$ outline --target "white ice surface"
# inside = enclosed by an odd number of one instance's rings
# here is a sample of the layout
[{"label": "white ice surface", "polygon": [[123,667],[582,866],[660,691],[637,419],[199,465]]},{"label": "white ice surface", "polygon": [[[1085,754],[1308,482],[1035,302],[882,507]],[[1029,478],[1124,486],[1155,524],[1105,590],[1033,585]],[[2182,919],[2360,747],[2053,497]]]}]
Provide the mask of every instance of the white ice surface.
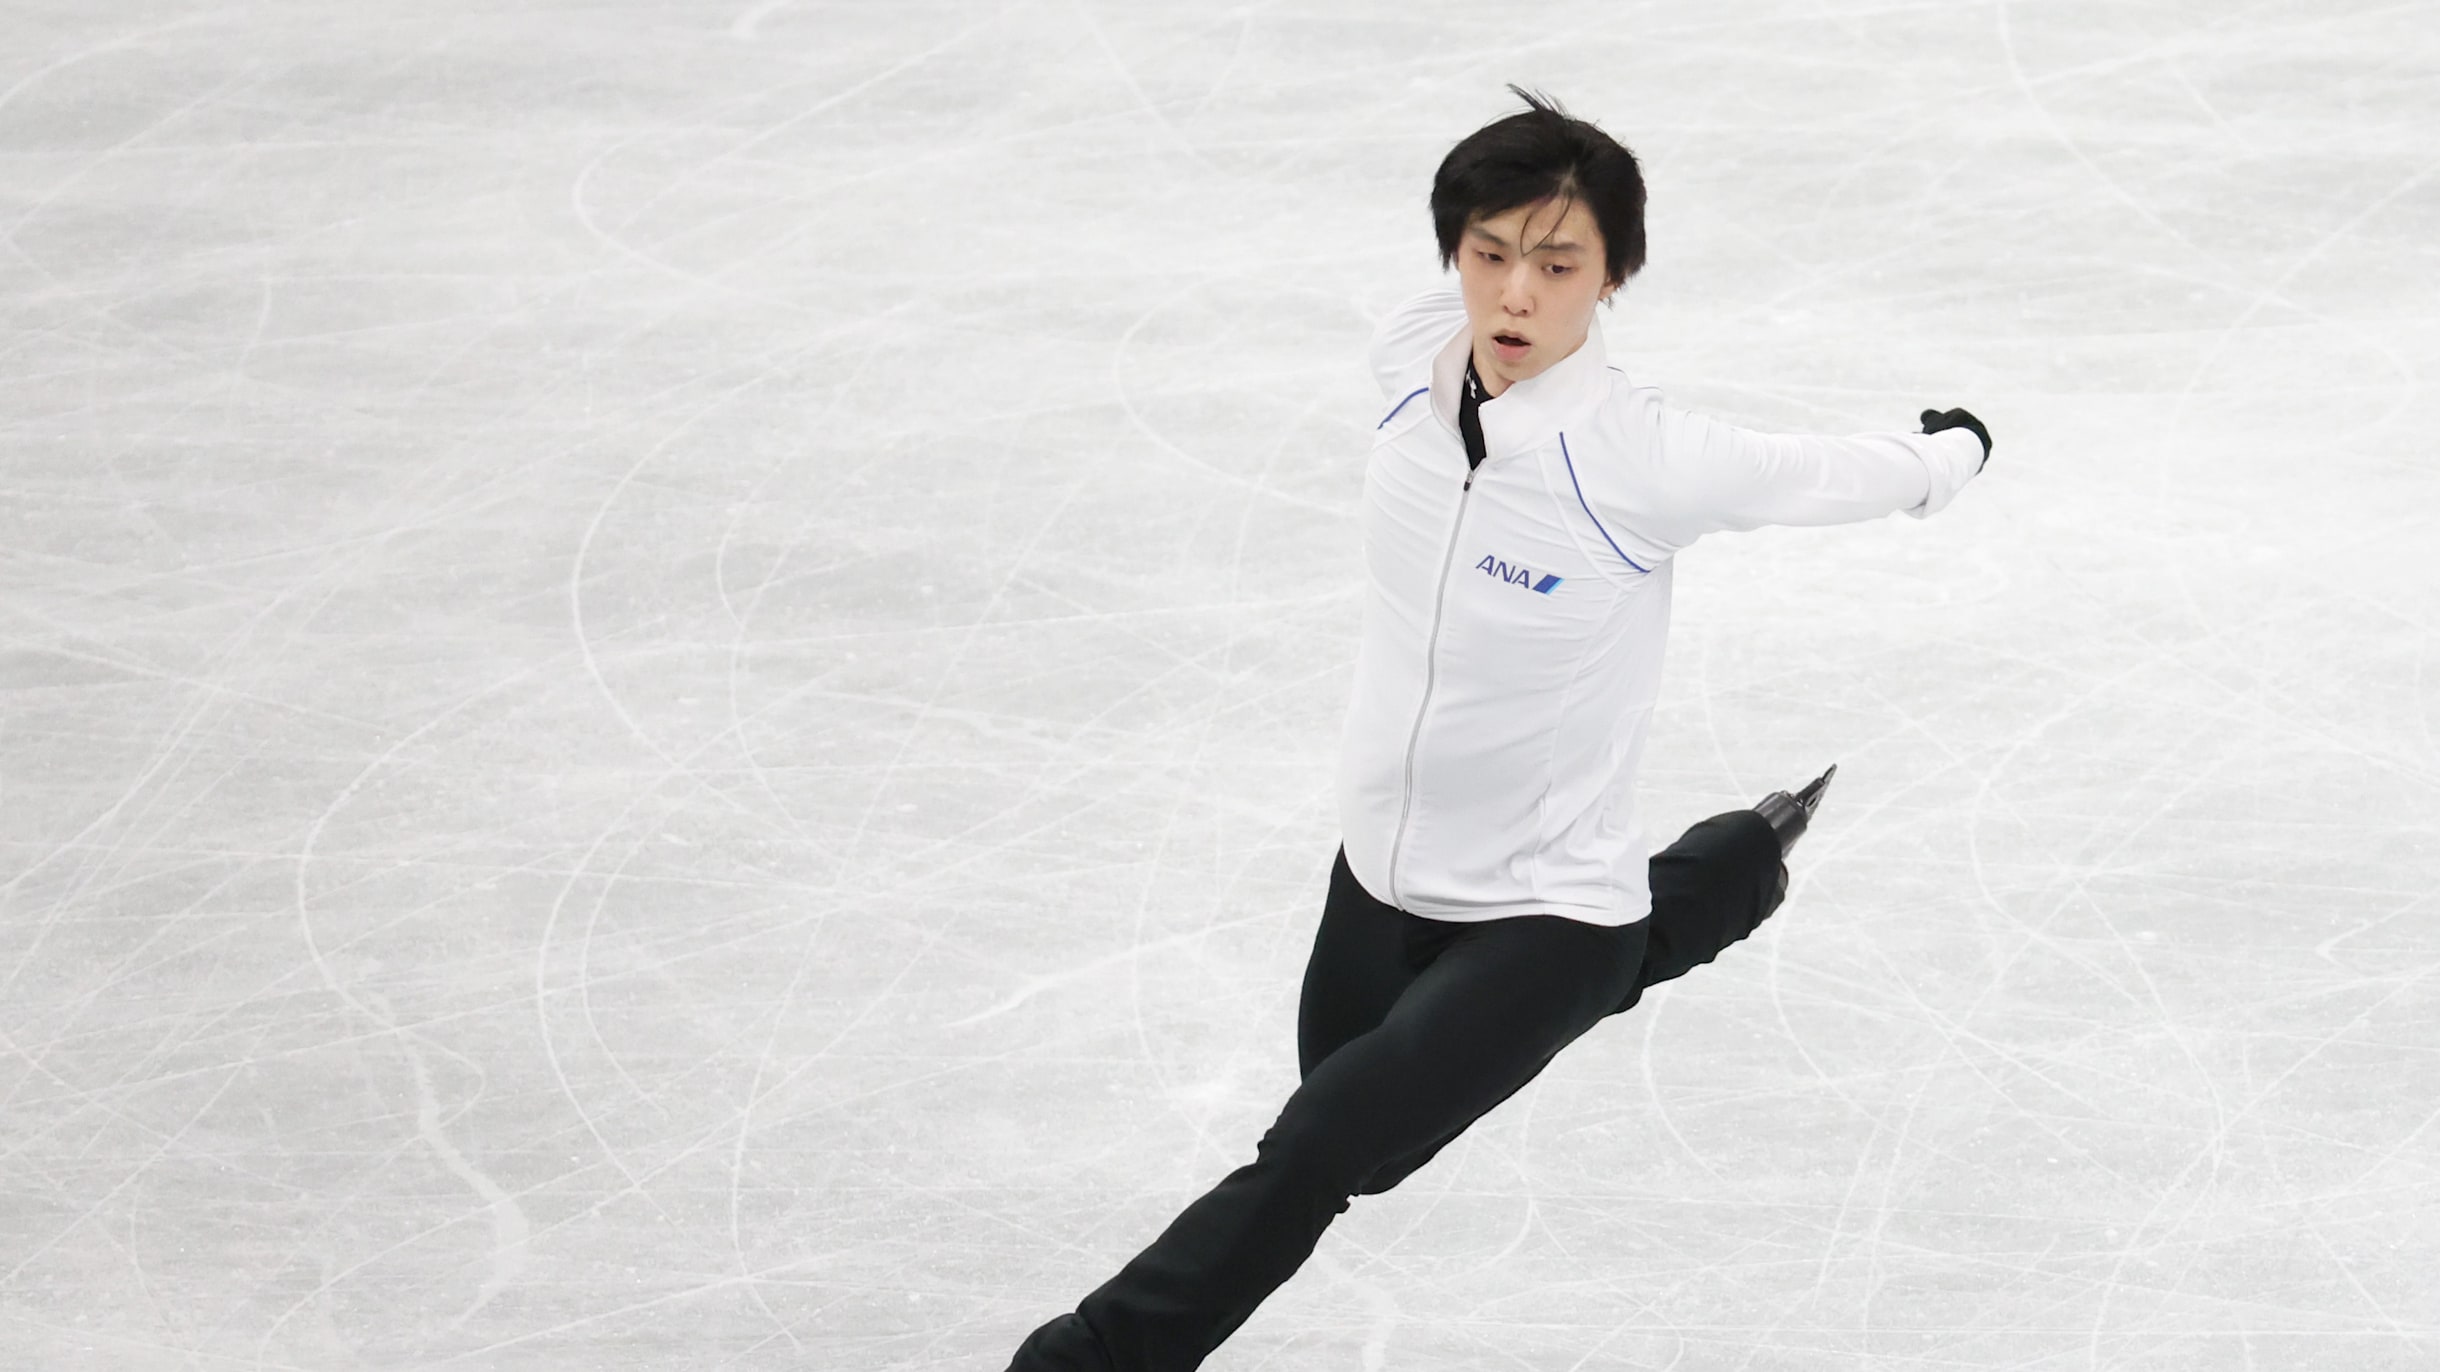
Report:
[{"label": "white ice surface", "polygon": [[2440,1367],[2440,390],[2440,5],[2427,3],[1559,4],[678,3],[305,5],[17,0],[0,17],[0,1357],[6,1369],[1000,1369],[1022,1335],[1093,1288],[1251,1150],[1294,1081],[1294,1000],[1335,838],[1328,786],[1359,601],[1354,501],[1378,398],[1362,362],[1369,319],[1436,274],[1423,196],[1447,146],[1538,84],[1633,145],[1651,176],[1651,265],[1605,319],[1614,361],[1686,404],[1785,430],[1906,429],[1923,406],[1971,405],[1998,435],[1990,474],[1935,520],[1724,537],[1689,551],[1645,796],[1661,832],[1841,763],[1787,908],[1754,941],[1602,1026],[1396,1193],[1360,1200],[1211,1368],[2405,1372]]}]

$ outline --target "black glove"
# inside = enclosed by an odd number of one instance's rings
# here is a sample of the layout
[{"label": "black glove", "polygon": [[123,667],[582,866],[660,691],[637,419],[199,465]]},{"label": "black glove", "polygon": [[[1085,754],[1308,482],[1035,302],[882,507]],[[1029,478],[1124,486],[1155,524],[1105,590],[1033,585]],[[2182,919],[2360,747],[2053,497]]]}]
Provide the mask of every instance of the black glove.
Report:
[{"label": "black glove", "polygon": [[1992,448],[1992,440],[1988,431],[1981,421],[1967,410],[1959,408],[1943,412],[1927,409],[1921,414],[1922,432],[1928,434],[1961,427],[1969,430],[1981,441],[1984,451],[1983,463],[1978,465],[1978,473],[1987,462]]}]

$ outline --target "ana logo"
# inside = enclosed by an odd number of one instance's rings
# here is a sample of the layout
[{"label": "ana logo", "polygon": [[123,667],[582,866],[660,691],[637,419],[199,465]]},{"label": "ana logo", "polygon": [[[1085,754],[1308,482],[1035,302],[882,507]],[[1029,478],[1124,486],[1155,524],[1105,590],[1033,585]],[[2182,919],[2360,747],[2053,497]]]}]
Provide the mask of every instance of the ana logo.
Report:
[{"label": "ana logo", "polygon": [[1509,584],[1522,586],[1541,594],[1550,594],[1564,579],[1555,575],[1545,575],[1538,577],[1529,569],[1486,555],[1474,568]]}]

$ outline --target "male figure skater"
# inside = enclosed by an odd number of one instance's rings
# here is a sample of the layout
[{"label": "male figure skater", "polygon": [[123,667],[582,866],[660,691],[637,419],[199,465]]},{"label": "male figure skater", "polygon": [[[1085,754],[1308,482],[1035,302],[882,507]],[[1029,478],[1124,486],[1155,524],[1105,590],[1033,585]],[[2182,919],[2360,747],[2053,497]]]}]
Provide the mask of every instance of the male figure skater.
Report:
[{"label": "male figure skater", "polygon": [[1831,778],[1704,821],[1650,858],[1634,806],[1634,777],[1658,685],[1675,553],[1711,531],[1928,515],[1945,506],[1988,460],[1989,433],[1965,410],[1922,413],[1923,431],[1837,438],[1760,434],[1677,409],[1607,365],[1592,312],[1644,265],[1644,183],[1632,154],[1599,129],[1512,85],[1530,107],[1464,138],[1439,165],[1429,200],[1441,257],[1459,279],[1392,310],[1371,345],[1387,411],[1377,426],[1362,506],[1369,588],[1337,788],[1343,837],[1302,988],[1297,1036],[1302,1080],[1247,1163],[1189,1206],[1116,1276],[1025,1340],[1011,1372],[1190,1372],[1298,1268],[1354,1195],[1386,1192],[1530,1080],[1583,1031],[1749,934],[1785,897],[1788,853]]}]

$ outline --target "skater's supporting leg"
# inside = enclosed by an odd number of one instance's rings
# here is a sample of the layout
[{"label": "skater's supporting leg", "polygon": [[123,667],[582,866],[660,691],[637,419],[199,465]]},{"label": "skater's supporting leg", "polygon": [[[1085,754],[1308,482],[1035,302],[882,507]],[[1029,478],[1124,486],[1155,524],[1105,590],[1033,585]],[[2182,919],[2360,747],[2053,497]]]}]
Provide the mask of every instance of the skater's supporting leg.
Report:
[{"label": "skater's supporting leg", "polygon": [[1427,964],[1432,950],[1421,938],[1449,926],[1419,919],[1375,898],[1354,878],[1342,848],[1334,861],[1323,912],[1303,978],[1298,1008],[1297,1035],[1300,1080],[1340,1046],[1377,1027]]},{"label": "skater's supporting leg", "polygon": [[[1309,1077],[1317,1065],[1347,1043],[1378,1026],[1404,992],[1457,931],[1467,927],[1410,915],[1370,895],[1353,876],[1342,848],[1335,861],[1324,912],[1307,966],[1299,1002],[1298,1037],[1300,1076]],[[1385,1162],[1360,1184],[1358,1194],[1384,1194],[1426,1164],[1484,1113],[1506,1100],[1505,1096],[1420,1146]]]},{"label": "skater's supporting leg", "polygon": [[1154,1242],[1068,1315],[1040,1328],[1018,1352],[1014,1372],[1190,1372],[1304,1262],[1327,1227],[1385,1166],[1455,1133],[1531,1081],[1560,1050],[1611,1011],[1642,965],[1643,924],[1607,928],[1555,916],[1533,915],[1472,924],[1444,924],[1417,930],[1424,965],[1378,1024],[1317,1061],[1258,1144],[1256,1157],[1186,1208]]}]

